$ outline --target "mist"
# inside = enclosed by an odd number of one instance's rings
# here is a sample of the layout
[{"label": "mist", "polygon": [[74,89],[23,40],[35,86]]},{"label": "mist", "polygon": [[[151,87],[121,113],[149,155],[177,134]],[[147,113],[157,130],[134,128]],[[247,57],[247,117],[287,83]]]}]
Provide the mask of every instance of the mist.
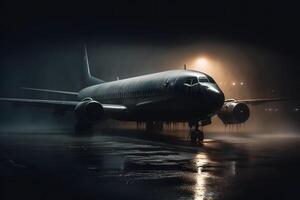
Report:
[{"label": "mist", "polygon": [[[168,40],[162,42],[161,38],[158,42],[144,40],[140,38],[135,40],[122,38],[117,40],[110,38],[92,38],[86,41],[87,45],[92,76],[108,81],[116,80],[117,76],[121,79],[172,69],[182,69],[186,63],[188,69],[201,71],[208,74],[214,78],[225,94],[226,98],[247,99],[256,98],[289,97],[299,98],[298,92],[300,88],[298,78],[295,74],[299,74],[298,62],[290,55],[270,50],[270,49],[237,41],[200,37],[193,40],[180,40],[176,42]],[[2,92],[1,97],[43,98],[52,99],[70,99],[69,97],[60,95],[49,95],[20,91],[21,86],[73,91],[80,91],[81,87],[81,72],[83,65],[83,40],[68,40],[64,42],[60,40],[54,40],[54,42],[44,41],[8,45],[3,47],[5,53],[0,57],[1,71],[0,88]],[[231,131],[249,132],[258,130],[271,132],[281,130],[299,130],[300,112],[296,110],[300,107],[299,101],[289,102],[265,104],[258,106],[251,106],[251,115],[248,121],[237,129],[232,128]],[[8,109],[6,105],[1,105],[2,109],[1,116],[1,128],[7,127],[22,128],[43,127],[68,128],[72,127],[72,116],[54,116],[52,111],[46,110],[41,111],[31,108],[15,108],[11,105]],[[210,131],[225,131],[225,127],[218,118],[213,118],[213,124],[204,129]],[[208,63],[204,66],[196,62],[200,58],[205,58]]]}]

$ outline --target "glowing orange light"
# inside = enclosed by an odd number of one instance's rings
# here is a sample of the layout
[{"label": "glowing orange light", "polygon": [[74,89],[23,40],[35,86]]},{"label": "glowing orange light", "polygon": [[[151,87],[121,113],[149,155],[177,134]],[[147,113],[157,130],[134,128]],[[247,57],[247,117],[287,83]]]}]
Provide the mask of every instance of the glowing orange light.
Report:
[{"label": "glowing orange light", "polygon": [[206,58],[202,57],[196,60],[196,65],[202,66],[206,66],[208,64],[208,60]]}]

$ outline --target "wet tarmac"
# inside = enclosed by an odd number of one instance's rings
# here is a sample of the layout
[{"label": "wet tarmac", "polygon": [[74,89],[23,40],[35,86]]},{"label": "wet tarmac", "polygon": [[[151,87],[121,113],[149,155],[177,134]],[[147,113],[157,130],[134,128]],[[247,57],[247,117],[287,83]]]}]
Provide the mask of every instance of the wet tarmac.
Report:
[{"label": "wet tarmac", "polygon": [[264,134],[223,136],[223,134],[207,135],[210,139],[205,140],[203,146],[191,146],[184,142],[156,138],[146,139],[142,136],[137,137],[119,134],[102,134],[80,137],[65,133],[0,133],[0,200],[13,199],[194,199],[198,200],[209,199],[298,199],[300,195],[300,134]]}]

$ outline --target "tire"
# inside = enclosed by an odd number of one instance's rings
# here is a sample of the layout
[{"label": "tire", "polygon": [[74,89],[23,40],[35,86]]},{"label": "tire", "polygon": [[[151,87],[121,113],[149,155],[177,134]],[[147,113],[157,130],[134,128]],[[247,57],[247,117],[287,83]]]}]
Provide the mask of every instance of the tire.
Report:
[{"label": "tire", "polygon": [[196,131],[191,131],[191,136],[190,140],[191,138],[191,143],[194,144],[198,143],[197,142],[197,135]]},{"label": "tire", "polygon": [[199,142],[203,142],[204,138],[204,133],[202,131],[198,130],[197,132],[196,130],[197,138],[198,143]]}]

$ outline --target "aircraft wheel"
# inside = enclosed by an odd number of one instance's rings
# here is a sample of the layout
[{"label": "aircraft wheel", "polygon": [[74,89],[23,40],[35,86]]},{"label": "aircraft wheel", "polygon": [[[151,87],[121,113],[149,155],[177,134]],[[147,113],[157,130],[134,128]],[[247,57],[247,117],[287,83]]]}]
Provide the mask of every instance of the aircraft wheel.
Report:
[{"label": "aircraft wheel", "polygon": [[191,131],[191,143],[195,144],[200,143],[202,143],[204,139],[204,134],[203,132],[199,130],[194,130],[196,131]]},{"label": "aircraft wheel", "polygon": [[196,131],[197,137],[197,141],[199,142],[203,142],[204,138],[204,133],[202,131],[198,130]]},{"label": "aircraft wheel", "polygon": [[190,140],[191,138],[191,143],[196,144],[197,142],[197,135],[196,131],[191,131],[191,133],[190,138],[191,136]]}]

